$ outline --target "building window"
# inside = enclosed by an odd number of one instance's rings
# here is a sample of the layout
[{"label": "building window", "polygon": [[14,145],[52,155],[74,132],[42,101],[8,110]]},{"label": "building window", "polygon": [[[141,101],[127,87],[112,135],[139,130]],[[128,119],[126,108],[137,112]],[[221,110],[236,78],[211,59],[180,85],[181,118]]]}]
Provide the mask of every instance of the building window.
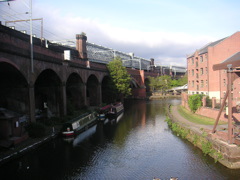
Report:
[{"label": "building window", "polygon": [[204,82],[205,81],[201,80],[201,85],[202,89],[204,86]]},{"label": "building window", "polygon": [[207,67],[205,68],[206,74],[208,74],[208,68]]},{"label": "building window", "polygon": [[208,85],[208,80],[206,80],[206,88]]},{"label": "building window", "polygon": [[192,76],[194,76],[194,70],[192,68]]},{"label": "building window", "polygon": [[192,58],[192,65],[194,65],[194,58]]},{"label": "building window", "polygon": [[192,87],[194,87],[194,81],[192,81]]},{"label": "building window", "polygon": [[226,79],[223,79],[223,85],[226,86]]},{"label": "building window", "polygon": [[203,75],[203,68],[200,69],[200,74]]},{"label": "building window", "polygon": [[198,61],[196,61],[196,67],[198,67]]},{"label": "building window", "polygon": [[203,62],[203,56],[200,56],[200,62]]}]

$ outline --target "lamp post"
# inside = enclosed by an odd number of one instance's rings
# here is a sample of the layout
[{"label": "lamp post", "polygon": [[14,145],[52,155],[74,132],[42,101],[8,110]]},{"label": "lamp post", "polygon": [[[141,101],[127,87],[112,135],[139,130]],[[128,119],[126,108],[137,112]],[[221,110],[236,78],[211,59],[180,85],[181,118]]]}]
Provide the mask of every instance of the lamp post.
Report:
[{"label": "lamp post", "polygon": [[30,4],[30,45],[31,57],[29,58],[31,58],[30,62],[31,66],[31,72],[34,73],[33,62],[33,42],[32,27],[32,0],[28,0],[31,2],[29,2]]}]

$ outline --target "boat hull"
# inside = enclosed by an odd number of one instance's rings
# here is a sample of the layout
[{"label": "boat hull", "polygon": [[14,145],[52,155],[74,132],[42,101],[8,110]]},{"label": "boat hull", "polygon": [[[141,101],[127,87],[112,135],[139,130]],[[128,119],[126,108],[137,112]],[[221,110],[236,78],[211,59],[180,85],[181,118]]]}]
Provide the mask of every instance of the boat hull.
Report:
[{"label": "boat hull", "polygon": [[62,128],[62,136],[65,137],[70,137],[75,136],[92,126],[97,123],[97,117],[95,112],[93,113],[86,113],[65,123]]},{"label": "boat hull", "polygon": [[62,134],[63,137],[70,137],[74,136],[74,131],[63,131]]}]

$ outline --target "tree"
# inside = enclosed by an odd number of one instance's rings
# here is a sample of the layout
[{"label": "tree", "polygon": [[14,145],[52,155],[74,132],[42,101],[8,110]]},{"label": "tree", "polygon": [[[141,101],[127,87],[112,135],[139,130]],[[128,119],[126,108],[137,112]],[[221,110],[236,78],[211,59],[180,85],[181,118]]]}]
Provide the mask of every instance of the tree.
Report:
[{"label": "tree", "polygon": [[173,79],[171,82],[171,87],[175,87],[179,86],[179,80]]},{"label": "tree", "polygon": [[171,87],[171,81],[172,81],[170,76],[167,75],[161,76],[155,78],[151,77],[149,77],[150,81],[149,87],[150,86],[152,90],[159,90],[163,93],[168,89]]},{"label": "tree", "polygon": [[130,81],[131,81],[130,75],[128,73],[126,67],[125,68],[122,64],[121,58],[120,57],[116,57],[112,62],[111,60],[107,66],[110,76],[110,78],[112,82],[112,90],[113,90],[117,91],[118,95],[118,98],[122,99],[123,98],[129,95],[131,95]]},{"label": "tree", "polygon": [[188,83],[188,79],[187,72],[185,75],[178,80],[179,84],[179,86],[182,86]]}]

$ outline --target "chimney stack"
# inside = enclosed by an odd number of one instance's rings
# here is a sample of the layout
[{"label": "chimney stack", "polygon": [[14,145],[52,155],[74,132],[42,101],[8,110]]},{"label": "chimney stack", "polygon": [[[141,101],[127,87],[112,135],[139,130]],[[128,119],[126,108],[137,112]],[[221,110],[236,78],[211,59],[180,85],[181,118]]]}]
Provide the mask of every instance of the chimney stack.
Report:
[{"label": "chimney stack", "polygon": [[150,61],[151,61],[150,64],[151,65],[153,66],[154,64],[154,58],[151,58]]},{"label": "chimney stack", "polygon": [[82,34],[77,34],[76,37],[76,48],[79,53],[79,57],[82,59],[87,60],[87,50],[86,46],[87,36],[86,37],[85,33],[80,33]]}]

